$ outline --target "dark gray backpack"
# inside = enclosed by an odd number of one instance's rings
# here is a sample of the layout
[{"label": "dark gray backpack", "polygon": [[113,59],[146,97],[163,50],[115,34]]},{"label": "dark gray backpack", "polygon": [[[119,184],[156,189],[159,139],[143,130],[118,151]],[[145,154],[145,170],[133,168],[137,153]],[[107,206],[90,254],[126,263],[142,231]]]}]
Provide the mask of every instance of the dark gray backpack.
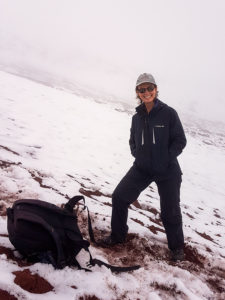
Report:
[{"label": "dark gray backpack", "polygon": [[[7,209],[8,222],[7,222],[9,238],[14,247],[29,261],[34,262],[50,263],[56,268],[61,269],[67,266],[75,266],[82,269],[76,258],[76,257],[82,248],[89,252],[90,258],[89,265],[104,265],[115,272],[131,271],[139,268],[139,266],[125,267],[118,267],[109,265],[97,259],[93,259],[88,248],[90,244],[88,241],[83,238],[77,223],[77,217],[73,209],[80,199],[84,201],[84,208],[86,208],[85,204],[85,200],[83,196],[75,196],[68,201],[63,208],[59,208],[58,206],[44,201],[29,199],[15,201],[12,207]],[[88,224],[90,239],[93,242],[97,244],[95,241],[90,218],[88,211]],[[89,269],[84,269],[89,271]]]}]

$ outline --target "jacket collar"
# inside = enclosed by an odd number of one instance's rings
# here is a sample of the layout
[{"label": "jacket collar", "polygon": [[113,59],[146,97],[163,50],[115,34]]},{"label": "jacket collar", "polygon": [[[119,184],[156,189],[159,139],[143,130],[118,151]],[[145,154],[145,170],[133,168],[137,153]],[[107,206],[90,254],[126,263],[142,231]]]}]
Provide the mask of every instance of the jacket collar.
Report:
[{"label": "jacket collar", "polygon": [[[156,113],[165,106],[165,104],[157,98],[154,101],[154,105],[150,113],[152,114],[153,113],[155,114]],[[148,114],[147,110],[144,103],[142,103],[137,107],[136,108],[137,113],[143,116],[147,116],[145,115]]]}]

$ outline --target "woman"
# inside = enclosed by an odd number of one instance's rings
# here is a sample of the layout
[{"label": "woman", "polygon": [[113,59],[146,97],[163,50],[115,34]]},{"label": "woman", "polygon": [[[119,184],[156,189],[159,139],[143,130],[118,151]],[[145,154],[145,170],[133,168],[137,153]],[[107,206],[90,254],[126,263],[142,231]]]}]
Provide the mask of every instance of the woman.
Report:
[{"label": "woman", "polygon": [[167,236],[168,246],[171,251],[171,260],[183,260],[184,254],[183,250],[184,240],[182,225],[182,217],[180,207],[180,195],[181,177],[182,173],[176,157],[182,152],[186,144],[186,140],[183,128],[179,118],[175,110],[164,103],[157,98],[158,93],[156,83],[154,78],[151,74],[145,73],[139,76],[136,83],[136,93],[141,103],[136,109],[137,113],[133,116],[129,142],[131,151],[135,159],[134,164],[118,185],[113,193],[112,202],[111,235],[105,238],[102,243],[106,246],[111,246],[125,241],[128,230],[127,222],[128,212],[128,207],[137,199],[141,192],[145,189],[154,181],[157,185],[160,198],[161,213],[161,217]]}]

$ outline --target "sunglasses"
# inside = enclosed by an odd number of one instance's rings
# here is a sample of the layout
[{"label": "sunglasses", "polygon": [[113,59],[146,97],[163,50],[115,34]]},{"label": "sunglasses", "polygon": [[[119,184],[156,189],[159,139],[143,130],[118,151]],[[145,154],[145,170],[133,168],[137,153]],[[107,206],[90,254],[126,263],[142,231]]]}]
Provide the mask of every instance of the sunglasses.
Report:
[{"label": "sunglasses", "polygon": [[151,85],[146,88],[142,88],[138,89],[137,87],[137,92],[142,94],[146,92],[146,91],[150,92],[154,90],[155,89],[155,85]]}]

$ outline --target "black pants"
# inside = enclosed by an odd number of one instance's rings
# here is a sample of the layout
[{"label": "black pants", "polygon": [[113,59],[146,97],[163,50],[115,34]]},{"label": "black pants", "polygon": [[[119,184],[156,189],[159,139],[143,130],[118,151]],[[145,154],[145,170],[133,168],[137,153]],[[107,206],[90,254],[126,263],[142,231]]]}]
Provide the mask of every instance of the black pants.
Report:
[{"label": "black pants", "polygon": [[160,198],[161,214],[161,218],[166,232],[168,243],[168,247],[172,250],[182,248],[184,244],[184,239],[182,225],[182,217],[180,207],[180,195],[181,177],[180,173],[173,173],[169,176],[163,178],[159,176],[154,176],[141,172],[136,166],[132,166],[128,172],[120,182],[113,193],[112,198],[112,216],[111,220],[112,236],[119,241],[123,241],[125,238],[128,231],[127,221],[128,215],[128,208],[138,197],[143,190],[149,186],[154,180],[157,185]]}]

